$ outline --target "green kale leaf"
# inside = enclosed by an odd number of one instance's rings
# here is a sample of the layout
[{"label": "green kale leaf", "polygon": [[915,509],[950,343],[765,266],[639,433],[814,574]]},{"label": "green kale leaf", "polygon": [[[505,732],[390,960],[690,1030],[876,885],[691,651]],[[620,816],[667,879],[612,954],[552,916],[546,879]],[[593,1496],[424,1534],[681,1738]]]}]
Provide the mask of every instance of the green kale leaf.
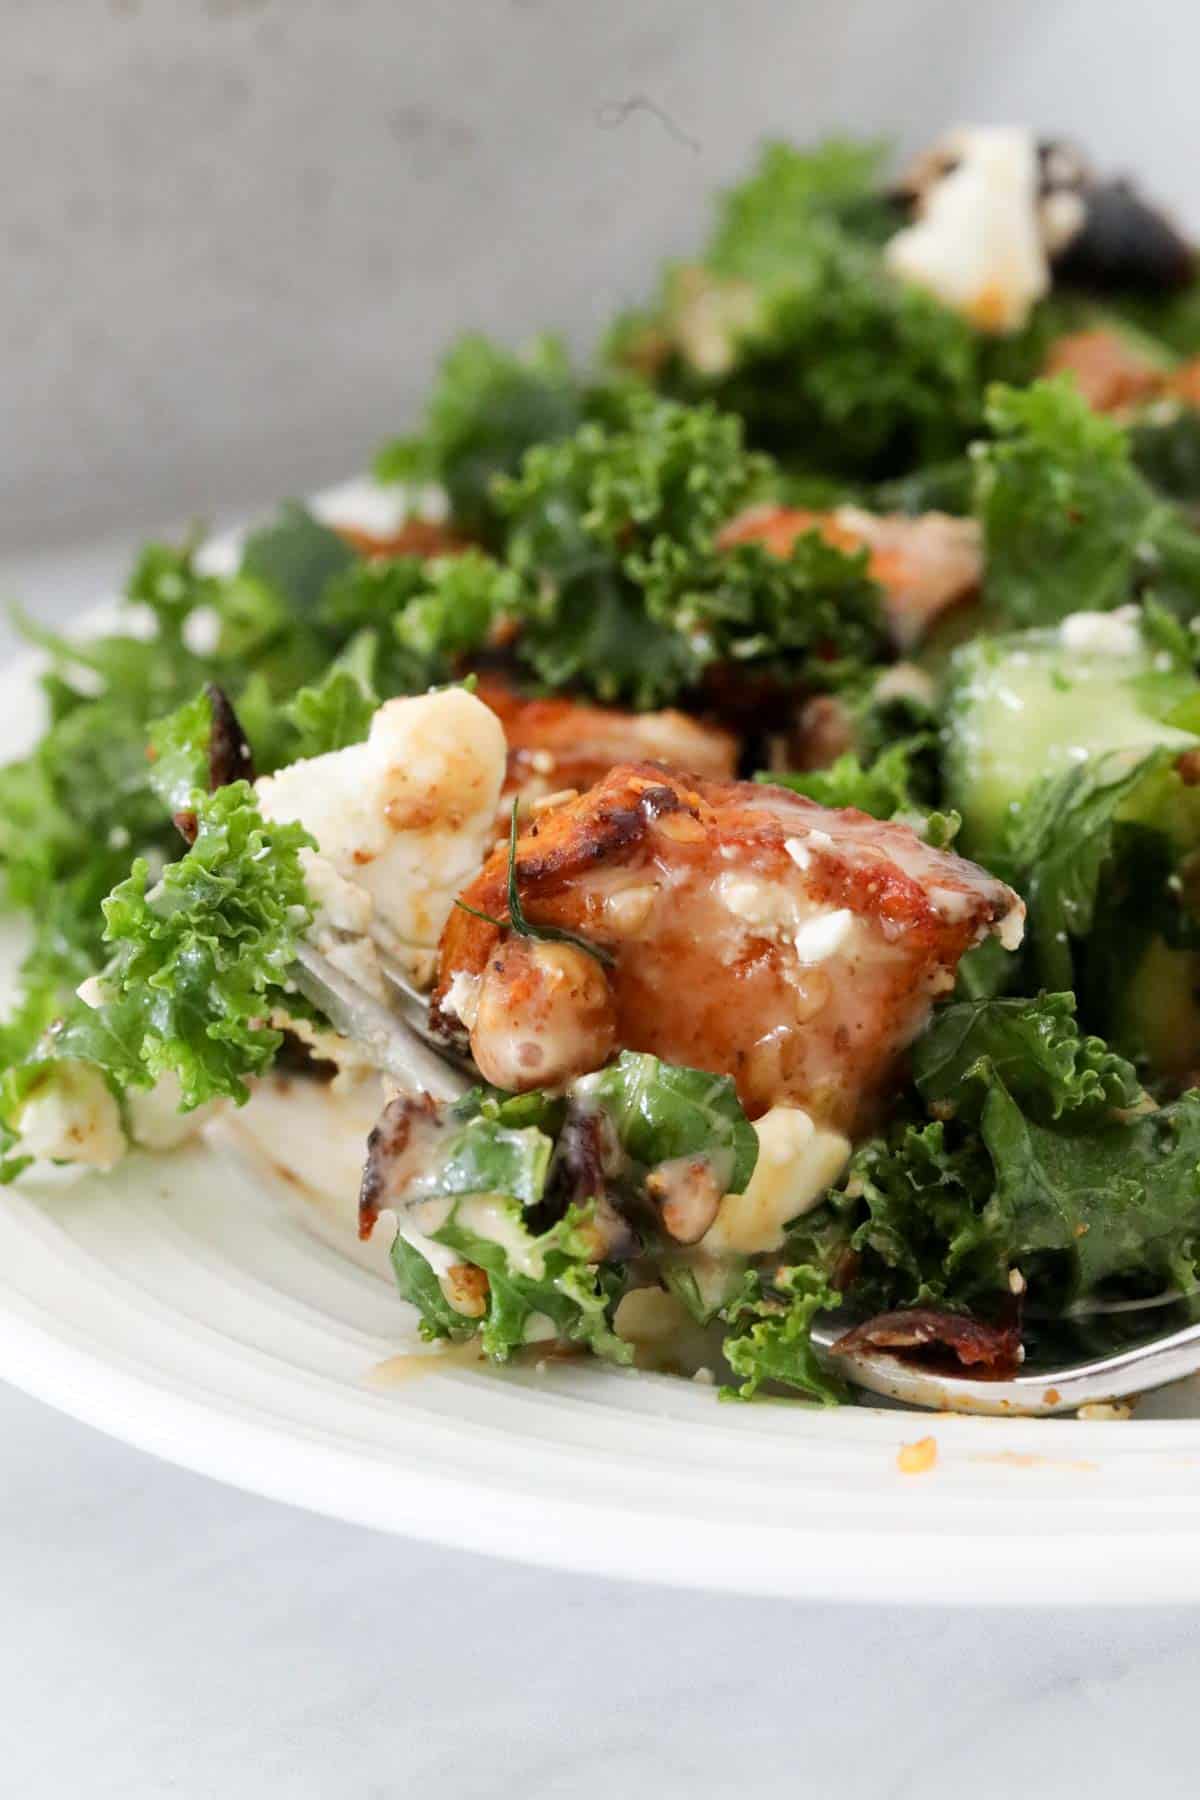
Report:
[{"label": "green kale leaf", "polygon": [[827,685],[882,645],[876,589],[866,574],[864,556],[847,556],[809,533],[787,559],[772,558],[759,545],[717,550],[719,528],[767,481],[771,465],[743,447],[739,423],[706,407],[685,407],[638,393],[627,400],[621,417],[605,425],[590,421],[568,440],[530,452],[517,479],[499,485],[496,499],[509,520],[508,559],[525,586],[516,655],[550,686],[585,685],[605,700],[629,699],[641,707],[660,705],[695,687],[709,667],[733,662]]},{"label": "green kale leaf", "polygon": [[[466,1338],[479,1328],[485,1354],[503,1359],[533,1335],[552,1334],[586,1343],[603,1356],[627,1362],[632,1348],[613,1334],[611,1315],[628,1279],[622,1260],[635,1252],[640,1239],[628,1222],[630,1207],[646,1223],[646,1179],[653,1170],[678,1158],[706,1157],[728,1191],[743,1189],[754,1171],[758,1145],[730,1080],[626,1052],[612,1066],[574,1083],[564,1099],[535,1094],[505,1097],[479,1088],[425,1122],[430,1141],[402,1190],[388,1192],[403,1221],[413,1207],[419,1230],[488,1276],[486,1304],[478,1316],[456,1311],[442,1282],[414,1262],[421,1240],[411,1232],[392,1254],[398,1283],[422,1315],[425,1336]],[[624,1245],[615,1261],[598,1262],[597,1216],[602,1211]],[[664,1269],[667,1280],[685,1270]]]},{"label": "green kale leaf", "polygon": [[955,1003],[942,1008],[913,1051],[913,1075],[918,1092],[937,1116],[976,1120],[992,1080],[1002,1083],[1012,1098],[1038,1120],[1049,1124],[1069,1116],[1076,1124],[1108,1118],[1119,1109],[1133,1108],[1141,1098],[1141,1085],[1132,1066],[1097,1037],[1081,1034],[1075,1022],[1075,1002],[1071,993],[1051,993],[1034,1003],[1018,998]]},{"label": "green kale leaf", "polygon": [[390,442],[376,455],[376,477],[383,482],[436,483],[446,491],[456,526],[488,543],[496,539],[498,524],[492,498],[496,477],[514,474],[528,449],[569,435],[582,419],[582,398],[564,347],[554,338],[540,337],[521,354],[509,352],[479,335],[462,337],[443,359],[421,433]]},{"label": "green kale leaf", "polygon": [[598,1073],[583,1078],[574,1085],[574,1097],[585,1105],[602,1107],[612,1120],[622,1150],[645,1169],[680,1158],[702,1155],[726,1160],[725,1192],[744,1192],[757,1162],[758,1140],[742,1109],[732,1079],[666,1063],[651,1054],[622,1051],[616,1061]]},{"label": "green kale leaf", "polygon": [[188,852],[152,883],[147,862],[140,858],[103,903],[104,938],[111,954],[99,978],[99,1005],[74,1000],[65,1006],[41,1042],[5,1076],[0,1115],[9,1133],[19,1137],[21,1109],[64,1062],[93,1063],[116,1092],[172,1074],[178,1081],[184,1110],[219,1096],[247,1099],[246,1078],[268,1068],[282,1036],[262,1021],[285,997],[297,944],[312,916],[298,854],[311,841],[298,825],[264,825],[248,783],[237,782],[209,794],[194,788],[186,798],[197,822],[197,835]]},{"label": "green kale leaf", "polygon": [[845,1385],[822,1366],[811,1344],[811,1324],[817,1313],[840,1306],[842,1298],[819,1268],[807,1264],[780,1267],[765,1281],[759,1273],[747,1272],[741,1294],[722,1311],[722,1318],[733,1327],[723,1341],[723,1354],[740,1385],[723,1390],[723,1397],[752,1399],[765,1382],[779,1383],[825,1405],[834,1405],[848,1398]]},{"label": "green kale leaf", "polygon": [[711,399],[743,419],[750,441],[803,468],[869,482],[903,474],[916,464],[958,456],[979,424],[990,351],[965,321],[925,293],[891,278],[880,248],[897,223],[880,185],[881,147],[834,142],[805,151],[769,143],[749,180],[723,197],[715,234],[700,266],[669,271],[657,312],[628,322],[614,334],[609,354],[682,399]]},{"label": "green kale leaf", "polygon": [[1132,463],[1127,432],[1115,420],[1091,411],[1071,381],[1039,381],[1027,390],[994,389],[987,408],[992,439],[977,447],[976,509],[985,533],[985,600],[991,614],[1009,625],[1055,624],[1072,612],[1107,610],[1130,600],[1140,547],[1149,542],[1159,505]]},{"label": "green kale leaf", "polygon": [[252,533],[247,539],[242,553],[240,573],[244,579],[261,584],[281,599],[290,613],[303,617],[313,615],[331,583],[359,563],[356,551],[338,532],[319,522],[303,504],[289,501],[281,509],[276,520]]},{"label": "green kale leaf", "polygon": [[1147,445],[1112,417],[1093,413],[1069,379],[1036,382],[1025,390],[995,387],[989,397],[988,418],[993,438],[976,446],[976,510],[985,534],[985,607],[992,622],[1008,625],[1054,624],[1074,611],[1107,609],[1148,597],[1186,622],[1200,613],[1200,539],[1186,515],[1140,472],[1134,457]]},{"label": "green kale leaf", "polygon": [[[535,1321],[548,1320],[553,1329],[540,1334],[583,1343],[595,1354],[620,1364],[632,1361],[632,1348],[611,1329],[611,1314],[624,1281],[615,1272],[595,1264],[593,1242],[585,1228],[586,1215],[573,1210],[538,1238],[528,1234],[519,1202],[492,1199],[488,1204],[487,1231],[480,1231],[468,1203],[456,1203],[446,1222],[431,1234],[436,1241],[459,1253],[463,1260],[484,1271],[488,1278],[487,1310],[479,1324],[482,1349],[492,1359],[505,1360],[524,1343],[537,1340]],[[498,1216],[502,1216],[501,1237],[491,1235]],[[520,1240],[521,1253],[514,1258],[512,1244]]]},{"label": "green kale leaf", "polygon": [[923,765],[937,749],[937,739],[934,733],[922,732],[896,740],[867,762],[851,751],[843,754],[827,767],[798,773],[757,772],[755,779],[766,784],[782,786],[830,808],[854,807],[876,818],[889,819],[898,814],[915,814],[923,810],[916,795],[926,781]]},{"label": "green kale leaf", "polygon": [[[504,1100],[478,1089],[436,1117],[429,1153],[401,1195],[390,1196],[400,1211],[402,1233],[408,1209],[421,1205],[422,1231],[488,1277],[478,1314],[457,1310],[413,1234],[398,1236],[392,1251],[393,1266],[402,1294],[418,1308],[424,1337],[463,1339],[479,1333],[485,1355],[503,1361],[525,1342],[549,1335],[584,1343],[598,1355],[621,1362],[630,1361],[631,1349],[613,1333],[610,1317],[625,1280],[618,1270],[596,1262],[596,1239],[588,1230],[589,1208],[569,1206],[544,1230],[533,1226],[546,1194],[562,1108],[536,1095]],[[444,1203],[436,1222],[427,1215]]]},{"label": "green kale leaf", "polygon": [[704,260],[717,273],[758,282],[789,275],[810,257],[814,223],[831,224],[867,241],[882,242],[895,227],[895,218],[881,187],[886,148],[882,143],[829,139],[803,151],[780,139],[764,143],[755,172],[719,197],[717,223]]},{"label": "green kale leaf", "polygon": [[1118,849],[1122,816],[1128,816],[1144,793],[1154,791],[1156,775],[1177,786],[1170,772],[1179,752],[1163,745],[1147,752],[1117,749],[1079,763],[1037,785],[1014,817],[1003,860],[1029,905],[1028,948],[1041,981],[1048,987],[1069,988],[1076,985],[1075,946],[1092,932],[1103,884],[1108,880]]},{"label": "green kale leaf", "polygon": [[1035,1305],[1050,1311],[1102,1289],[1145,1292],[1190,1276],[1200,1232],[1200,1096],[1192,1092],[1161,1108],[1145,1099],[1131,1065],[1073,1026],[1071,996],[1051,995],[1035,1000],[954,1004],[942,1010],[914,1051],[915,1105],[888,1133],[858,1149],[843,1186],[795,1227],[781,1260],[855,1270],[850,1299],[870,1309],[906,1304],[1003,1305],[1012,1270],[1019,1269]]},{"label": "green kale leaf", "polygon": [[286,761],[294,761],[331,753],[364,740],[372,717],[380,702],[373,682],[379,641],[375,632],[369,629],[359,632],[320,680],[301,689],[283,709],[284,717],[295,733]]},{"label": "green kale leaf", "polygon": [[1140,1284],[1193,1286],[1200,1240],[1200,1095],[1193,1089],[1168,1106],[1085,1131],[1062,1132],[1035,1123],[996,1078],[984,1104],[979,1128],[995,1170],[996,1183],[987,1207],[989,1235],[1006,1245],[1011,1258],[1057,1262],[1070,1299],[1091,1293],[1116,1278],[1133,1278]]}]

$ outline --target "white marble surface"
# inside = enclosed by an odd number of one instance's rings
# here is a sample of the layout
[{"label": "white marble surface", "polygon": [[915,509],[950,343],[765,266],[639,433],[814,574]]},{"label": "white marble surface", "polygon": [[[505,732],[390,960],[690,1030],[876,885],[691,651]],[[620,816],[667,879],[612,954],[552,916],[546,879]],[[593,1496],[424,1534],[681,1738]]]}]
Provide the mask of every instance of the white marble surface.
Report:
[{"label": "white marble surface", "polygon": [[5,1791],[38,1800],[86,1794],[90,1799],[365,1800],[438,1794],[450,1800],[610,1800],[614,1794],[715,1797],[779,1792],[883,1800],[1038,1800],[1086,1794],[1092,1800],[1195,1794],[1194,1699],[1200,1668],[1194,1616],[1185,1612],[1036,1615],[838,1610],[678,1593],[553,1575],[411,1545],[284,1509],[159,1464],[0,1388],[5,1477],[0,1498],[0,1682]]},{"label": "white marble surface", "polygon": [[[167,1466],[40,1406],[0,1382],[0,1754],[4,1792],[36,1800],[211,1800],[389,1800],[418,1795],[457,1800],[612,1800],[613,1794],[718,1797],[776,1792],[868,1800],[1048,1800],[1086,1794],[1089,1800],[1173,1799],[1196,1793],[1193,1699],[1200,1681],[1200,1638],[1192,1611],[993,1613],[814,1607],[692,1594],[545,1573],[390,1539],[284,1508]],[[40,619],[62,618],[103,594],[124,567],[131,546],[117,539],[82,550],[0,563],[0,596],[21,596]]]}]

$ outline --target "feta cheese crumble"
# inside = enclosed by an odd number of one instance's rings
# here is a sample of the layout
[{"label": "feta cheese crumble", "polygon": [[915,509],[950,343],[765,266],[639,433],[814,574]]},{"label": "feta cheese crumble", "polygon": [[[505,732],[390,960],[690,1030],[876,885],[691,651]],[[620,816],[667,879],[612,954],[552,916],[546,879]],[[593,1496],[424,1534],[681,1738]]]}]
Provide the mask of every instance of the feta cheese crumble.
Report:
[{"label": "feta cheese crumble", "polygon": [[700,1245],[706,1251],[733,1251],[748,1254],[773,1251],[782,1244],[787,1223],[811,1209],[843,1171],[851,1153],[850,1141],[839,1133],[817,1126],[806,1110],[782,1105],[773,1107],[753,1124],[760,1146],[754,1173],[743,1194],[724,1195],[715,1220]]},{"label": "feta cheese crumble", "polygon": [[1059,639],[1064,649],[1076,653],[1118,657],[1137,656],[1144,647],[1140,624],[1140,609],[1136,606],[1125,606],[1110,612],[1079,611],[1065,618],[1059,628]]},{"label": "feta cheese crumble", "polygon": [[890,239],[884,253],[888,267],[900,278],[931,291],[943,303],[967,317],[978,330],[1002,333],[1023,327],[1034,304],[1049,291],[1051,274],[1039,224],[1037,145],[1032,131],[988,126],[955,132],[946,140],[946,152],[955,158],[955,167],[933,184],[923,198],[921,216]]},{"label": "feta cheese crumble", "polygon": [[493,712],[465,689],[449,688],[422,696],[392,700],[377,709],[366,742],[288,766],[257,783],[260,806],[268,820],[298,820],[315,838],[320,850],[304,852],[305,877],[318,908],[315,938],[326,949],[338,933],[375,938],[410,966],[436,945],[455,897],[480,867],[490,846],[506,760],[504,730]]}]

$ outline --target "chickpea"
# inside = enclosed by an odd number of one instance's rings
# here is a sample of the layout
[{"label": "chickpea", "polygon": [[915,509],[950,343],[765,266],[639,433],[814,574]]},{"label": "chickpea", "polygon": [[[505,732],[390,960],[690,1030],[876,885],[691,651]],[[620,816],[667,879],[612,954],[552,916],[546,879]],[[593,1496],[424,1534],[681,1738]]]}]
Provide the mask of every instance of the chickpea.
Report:
[{"label": "chickpea", "polygon": [[573,946],[512,936],[503,941],[490,958],[481,980],[476,1018],[471,1031],[471,1049],[482,1076],[497,1087],[514,1092],[556,1086],[601,1066],[613,1051],[616,1038],[616,1008],[606,972],[596,959]]}]

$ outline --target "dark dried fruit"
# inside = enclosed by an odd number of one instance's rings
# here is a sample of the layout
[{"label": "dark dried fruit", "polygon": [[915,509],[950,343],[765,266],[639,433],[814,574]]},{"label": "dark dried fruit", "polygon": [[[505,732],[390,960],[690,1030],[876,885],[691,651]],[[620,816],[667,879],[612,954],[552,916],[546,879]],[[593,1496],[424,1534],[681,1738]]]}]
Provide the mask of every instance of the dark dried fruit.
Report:
[{"label": "dark dried fruit", "polygon": [[1129,290],[1152,293],[1174,290],[1187,285],[1195,275],[1195,250],[1165,215],[1148,204],[1127,180],[1121,179],[1093,185],[1083,190],[1084,222],[1054,262],[1057,278],[1094,290]]},{"label": "dark dried fruit", "polygon": [[840,1338],[834,1346],[835,1352],[854,1354],[874,1350],[947,1353],[954,1361],[983,1375],[1000,1376],[1014,1372],[1020,1361],[1021,1335],[1018,1323],[1001,1326],[987,1324],[964,1314],[925,1308],[912,1308],[877,1315]]}]

